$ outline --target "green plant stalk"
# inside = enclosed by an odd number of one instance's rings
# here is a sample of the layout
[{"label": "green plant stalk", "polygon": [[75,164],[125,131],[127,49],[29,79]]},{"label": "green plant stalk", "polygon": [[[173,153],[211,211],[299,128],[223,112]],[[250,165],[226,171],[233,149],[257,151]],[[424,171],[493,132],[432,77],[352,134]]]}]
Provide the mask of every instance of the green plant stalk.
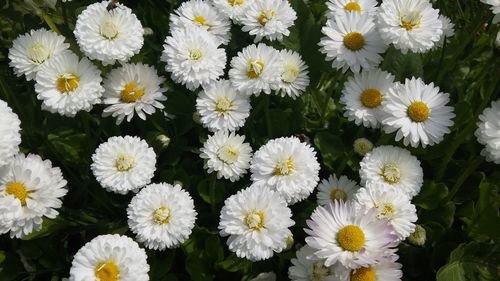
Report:
[{"label": "green plant stalk", "polygon": [[53,31],[59,34],[61,34],[60,30],[57,27],[50,17],[47,13],[43,12],[42,15],[42,17],[43,19],[50,28]]}]

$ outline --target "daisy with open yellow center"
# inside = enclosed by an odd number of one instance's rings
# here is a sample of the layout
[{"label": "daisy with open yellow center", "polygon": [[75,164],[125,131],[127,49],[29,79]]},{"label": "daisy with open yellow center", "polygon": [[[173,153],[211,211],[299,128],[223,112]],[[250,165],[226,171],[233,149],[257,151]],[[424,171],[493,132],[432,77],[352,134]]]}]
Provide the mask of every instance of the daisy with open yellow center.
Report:
[{"label": "daisy with open yellow center", "polygon": [[294,162],[292,158],[290,157],[289,156],[286,160],[282,160],[278,161],[274,170],[274,175],[277,176],[286,176],[291,174],[294,170]]},{"label": "daisy with open yellow center", "polygon": [[56,83],[56,87],[61,94],[68,94],[72,92],[78,88],[80,82],[80,78],[77,74],[65,73],[67,74],[62,74],[57,78]]},{"label": "daisy with open yellow center", "polygon": [[365,46],[365,40],[364,35],[358,32],[349,32],[344,36],[343,41],[344,45],[350,50],[353,51],[357,51],[361,49]]},{"label": "daisy with open yellow center", "polygon": [[355,252],[360,251],[365,245],[365,235],[363,231],[359,226],[353,225],[347,225],[338,231],[336,240],[341,248],[346,251]]},{"label": "daisy with open yellow center", "polygon": [[120,270],[117,264],[113,261],[109,261],[107,262],[98,264],[95,269],[95,274],[96,278],[100,281],[116,281],[120,280]]},{"label": "daisy with open yellow center", "polygon": [[354,11],[359,13],[362,10],[360,4],[356,2],[348,2],[344,7],[345,10],[351,12],[353,12]]},{"label": "daisy with open yellow center", "polygon": [[130,82],[126,84],[125,85],[123,89],[120,93],[120,97],[121,101],[128,103],[132,103],[138,101],[145,93],[145,88],[141,87],[140,83],[136,82]]},{"label": "daisy with open yellow center", "polygon": [[420,123],[420,122],[424,122],[428,119],[430,112],[430,110],[426,103],[419,101],[410,104],[407,110],[407,114],[408,116],[412,121]]},{"label": "daisy with open yellow center", "polygon": [[258,59],[254,60],[255,59],[251,59],[248,61],[247,70],[247,74],[248,78],[253,79],[255,79],[259,77],[264,70],[265,64],[262,60]]},{"label": "daisy with open yellow center", "polygon": [[206,18],[200,15],[198,15],[193,18],[193,22],[201,26],[209,26],[209,25],[206,20]]},{"label": "daisy with open yellow center", "polygon": [[376,276],[375,272],[372,267],[363,267],[361,268],[355,269],[351,272],[350,277],[350,281],[376,281]]},{"label": "daisy with open yellow center", "polygon": [[265,227],[264,221],[265,217],[264,212],[262,211],[256,210],[252,210],[245,215],[244,219],[244,223],[249,229],[253,230],[258,231]]},{"label": "daisy with open yellow center", "polygon": [[361,94],[361,101],[364,106],[368,108],[375,108],[381,105],[382,101],[382,95],[380,91],[376,89],[372,88],[371,88],[364,90]]},{"label": "daisy with open yellow center", "polygon": [[168,224],[170,220],[171,216],[171,210],[167,207],[162,206],[154,211],[153,214],[153,221],[157,224],[163,225],[164,224]]},{"label": "daisy with open yellow center", "polygon": [[29,197],[29,192],[24,184],[20,182],[17,182],[13,181],[15,182],[10,182],[6,184],[5,191],[6,193],[15,197],[20,201],[21,205],[22,206],[26,206],[26,201]]}]

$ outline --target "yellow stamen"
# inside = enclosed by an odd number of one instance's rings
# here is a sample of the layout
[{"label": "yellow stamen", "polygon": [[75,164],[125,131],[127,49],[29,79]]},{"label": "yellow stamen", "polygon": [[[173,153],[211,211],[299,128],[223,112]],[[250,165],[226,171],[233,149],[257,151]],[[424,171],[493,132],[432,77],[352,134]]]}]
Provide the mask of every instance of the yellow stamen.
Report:
[{"label": "yellow stamen", "polygon": [[357,51],[364,47],[365,43],[365,41],[364,37],[361,33],[357,32],[349,32],[344,36],[343,41],[344,45],[350,50],[355,51]]},{"label": "yellow stamen", "polygon": [[193,22],[194,22],[200,25],[201,26],[210,26],[206,23],[206,19],[202,16],[198,15],[194,17]]},{"label": "yellow stamen", "polygon": [[381,104],[382,100],[382,94],[376,89],[371,88],[364,90],[361,95],[361,101],[364,106],[368,108],[373,108],[377,107]]},{"label": "yellow stamen", "polygon": [[165,224],[169,223],[171,216],[171,212],[169,208],[163,207],[159,207],[161,208],[156,209],[153,214],[153,219],[156,224]]},{"label": "yellow stamen", "polygon": [[258,21],[261,26],[265,26],[267,23],[269,21],[276,16],[276,14],[274,10],[272,10],[268,9],[270,10],[265,10],[261,11],[261,12],[258,18]]},{"label": "yellow stamen", "polygon": [[395,208],[393,204],[391,203],[386,203],[381,206],[377,207],[377,208],[379,211],[378,218],[386,218],[390,219],[391,215],[395,212]]},{"label": "yellow stamen", "polygon": [[354,11],[357,12],[361,12],[361,6],[356,2],[351,2],[347,3],[344,7],[344,9],[350,12]]},{"label": "yellow stamen", "polygon": [[350,281],[376,281],[376,276],[375,271],[370,267],[366,267],[368,268],[362,267],[364,268],[360,268],[352,270],[350,278]]},{"label": "yellow stamen", "polygon": [[423,122],[427,120],[429,116],[429,111],[430,111],[428,107],[424,102],[418,101],[419,102],[414,102],[409,106],[407,110],[407,114],[413,122]]},{"label": "yellow stamen", "polygon": [[288,175],[292,173],[294,169],[294,163],[291,157],[287,158],[289,159],[279,161],[277,164],[277,165],[274,170],[274,175],[277,176],[284,176]]},{"label": "yellow stamen", "polygon": [[400,21],[401,21],[400,26],[401,27],[409,31],[410,30],[412,30],[420,25],[420,21],[421,17],[419,12],[409,12],[401,16]]},{"label": "yellow stamen", "polygon": [[339,230],[337,237],[337,241],[342,248],[347,251],[355,252],[360,250],[364,247],[365,243],[365,236],[363,232],[360,227],[353,225],[347,225]]},{"label": "yellow stamen", "polygon": [[382,167],[381,171],[381,175],[387,183],[391,184],[395,184],[399,182],[401,177],[400,169],[395,165],[393,164],[386,164]]},{"label": "yellow stamen", "polygon": [[26,186],[23,183],[19,182],[8,182],[5,189],[6,193],[12,195],[17,198],[20,202],[22,206],[26,206],[26,200],[29,196],[29,191],[26,190]]},{"label": "yellow stamen", "polygon": [[61,74],[57,80],[56,81],[56,86],[58,90],[61,94],[66,94],[70,93],[76,89],[79,85],[80,79],[80,77],[74,74]]},{"label": "yellow stamen", "polygon": [[254,60],[252,59],[248,61],[247,72],[247,77],[251,79],[255,79],[258,78],[263,71],[265,66],[264,62],[261,60]]},{"label": "yellow stamen", "polygon": [[120,92],[120,97],[121,101],[128,103],[132,103],[137,101],[138,100],[144,95],[145,91],[145,89],[140,87],[140,84],[135,82],[130,82],[125,85],[124,89]]},{"label": "yellow stamen", "polygon": [[32,61],[38,64],[42,63],[50,57],[50,51],[45,45],[41,44],[35,43],[27,50],[28,56]]},{"label": "yellow stamen", "polygon": [[228,145],[226,145],[222,147],[217,151],[217,157],[222,161],[227,164],[231,164],[235,162],[238,158],[240,154],[240,152],[232,147]]},{"label": "yellow stamen", "polygon": [[95,275],[99,281],[118,281],[120,278],[120,272],[119,268],[116,264],[115,262],[111,261],[110,262],[98,264],[95,269]]},{"label": "yellow stamen", "polygon": [[224,113],[231,110],[232,106],[232,102],[226,97],[221,97],[215,101],[215,111],[219,112],[220,113]]},{"label": "yellow stamen", "polygon": [[240,6],[244,4],[244,0],[228,0],[226,1],[230,4],[229,5],[234,7],[235,6]]},{"label": "yellow stamen", "polygon": [[290,83],[294,82],[297,78],[299,73],[299,69],[296,65],[290,64],[286,64],[284,67],[284,72],[283,72],[281,77],[284,82]]},{"label": "yellow stamen", "polygon": [[115,161],[115,165],[116,169],[120,172],[127,172],[134,168],[135,164],[135,159],[131,156],[123,154],[120,154]]},{"label": "yellow stamen", "polygon": [[100,33],[105,39],[109,40],[113,40],[117,38],[119,34],[118,28],[113,22],[109,21],[107,21],[100,26]]},{"label": "yellow stamen", "polygon": [[330,199],[333,201],[338,200],[347,201],[348,197],[347,193],[343,190],[338,188],[332,188],[330,192]]},{"label": "yellow stamen", "polygon": [[189,50],[189,59],[196,61],[200,60],[203,56],[203,55],[202,51],[198,48],[194,48]]},{"label": "yellow stamen", "polygon": [[263,228],[264,228],[264,212],[255,210],[251,210],[253,211],[247,213],[244,218],[244,224],[249,228],[253,230],[259,230]]}]

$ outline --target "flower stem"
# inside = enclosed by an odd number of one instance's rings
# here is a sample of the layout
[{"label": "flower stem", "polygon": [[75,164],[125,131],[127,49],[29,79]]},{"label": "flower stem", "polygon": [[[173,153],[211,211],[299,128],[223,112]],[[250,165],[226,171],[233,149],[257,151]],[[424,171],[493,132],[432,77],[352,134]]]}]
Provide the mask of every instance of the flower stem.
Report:
[{"label": "flower stem", "polygon": [[59,34],[61,34],[60,30],[57,27],[48,14],[44,12],[43,14],[42,12],[42,17],[43,19],[50,28],[53,31]]}]

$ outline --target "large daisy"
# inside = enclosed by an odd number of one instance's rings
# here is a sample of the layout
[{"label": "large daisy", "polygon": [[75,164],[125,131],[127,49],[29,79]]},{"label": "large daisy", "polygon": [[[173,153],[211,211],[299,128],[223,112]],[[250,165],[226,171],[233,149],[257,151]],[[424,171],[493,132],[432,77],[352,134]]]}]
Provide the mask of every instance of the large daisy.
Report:
[{"label": "large daisy", "polygon": [[0,167],[6,164],[18,153],[21,140],[20,127],[21,123],[16,113],[14,113],[7,103],[0,99]]},{"label": "large daisy", "polygon": [[340,176],[338,179],[335,174],[331,174],[329,178],[326,178],[321,181],[318,186],[317,200],[318,204],[324,206],[337,200],[347,201],[354,199],[354,196],[360,187],[356,183],[345,176]]},{"label": "large daisy", "polygon": [[479,121],[477,124],[478,128],[475,132],[478,142],[486,146],[481,152],[482,155],[485,156],[488,161],[491,161],[497,164],[500,164],[500,100],[492,102],[490,107],[486,108],[479,116]]}]

